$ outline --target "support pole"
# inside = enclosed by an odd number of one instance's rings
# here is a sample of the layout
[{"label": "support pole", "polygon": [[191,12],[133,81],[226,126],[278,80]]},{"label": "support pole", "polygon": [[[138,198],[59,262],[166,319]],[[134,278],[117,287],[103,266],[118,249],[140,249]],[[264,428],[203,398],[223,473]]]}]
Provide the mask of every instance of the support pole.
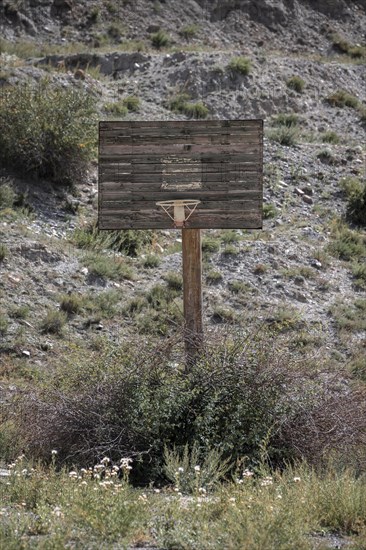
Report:
[{"label": "support pole", "polygon": [[201,233],[201,229],[186,229],[182,228],[183,282],[184,306],[185,327],[184,332],[187,367],[192,363],[199,352],[202,345],[203,334],[202,311],[202,260]]}]

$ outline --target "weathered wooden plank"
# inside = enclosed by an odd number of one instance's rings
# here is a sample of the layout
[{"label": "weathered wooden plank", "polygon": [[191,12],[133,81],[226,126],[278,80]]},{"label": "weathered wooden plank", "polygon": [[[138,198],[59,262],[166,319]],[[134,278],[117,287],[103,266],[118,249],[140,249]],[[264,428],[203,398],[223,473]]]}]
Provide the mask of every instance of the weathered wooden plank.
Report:
[{"label": "weathered wooden plank", "polygon": [[142,174],[130,174],[102,175],[100,178],[100,188],[103,189],[117,185],[126,183],[131,185],[134,189],[140,185],[146,185],[150,184],[161,185],[165,183],[175,184],[195,184],[198,182],[202,187],[207,183],[238,182],[253,181],[251,182],[259,181],[261,175],[249,172],[229,172],[223,171],[219,173],[181,172],[168,173]]},{"label": "weathered wooden plank", "polygon": [[[227,201],[242,200],[243,196],[248,196],[248,190],[241,191],[237,189],[230,191],[212,191],[204,192],[201,190],[193,189],[193,190],[181,192],[161,190],[163,191],[144,192],[138,193],[129,192],[121,193],[105,192],[101,194],[101,199],[103,202],[116,200],[123,201],[127,201],[154,202],[168,200],[174,200],[195,199],[203,201]],[[257,196],[256,192],[254,190],[252,195]]]},{"label": "weathered wooden plank", "polygon": [[102,146],[115,144],[136,146],[148,143],[155,144],[173,143],[186,145],[193,144],[199,144],[208,146],[218,144],[253,143],[258,143],[260,135],[259,132],[247,131],[249,132],[238,132],[231,134],[216,133],[214,134],[196,134],[174,135],[173,133],[157,134],[130,134],[118,132],[111,134],[101,135],[100,144]]},{"label": "weathered wooden plank", "polygon": [[[216,210],[229,211],[244,211],[246,210],[251,211],[261,206],[261,197],[258,195],[257,197],[251,196],[245,197],[241,200],[237,200],[228,202],[224,200],[220,201],[204,201],[199,204],[196,211]],[[102,201],[101,205],[105,216],[108,212],[109,215],[138,212],[142,209],[147,210],[154,210],[159,211],[159,208],[154,201],[148,202],[147,200],[142,206],[140,201]]]},{"label": "weathered wooden plank", "polygon": [[218,144],[212,145],[180,144],[173,142],[162,144],[157,143],[153,144],[148,143],[140,144],[133,144],[122,145],[118,144],[110,145],[100,145],[100,158],[117,156],[123,158],[129,155],[135,156],[148,154],[149,155],[158,155],[165,162],[169,161],[169,156],[174,157],[170,160],[174,161],[175,155],[184,155],[190,157],[191,155],[208,153],[211,155],[216,154],[220,155],[224,154],[228,154],[232,155],[236,154],[259,155],[261,150],[256,140],[254,140],[250,143],[240,144]]},{"label": "weathered wooden plank", "polygon": [[250,163],[243,163],[219,162],[202,163],[199,161],[194,162],[180,163],[170,163],[164,167],[163,163],[150,164],[138,163],[101,162],[99,165],[99,176],[125,174],[133,174],[137,175],[141,174],[152,175],[156,173],[161,173],[169,167],[169,172],[173,173],[177,172],[190,172],[195,173],[200,172],[203,174],[210,173],[235,172],[240,171],[256,173],[262,173],[262,167],[255,163],[255,169],[251,169]]},{"label": "weathered wooden plank", "polygon": [[259,129],[263,129],[263,122],[259,119],[222,120],[213,120],[209,119],[207,120],[175,121],[100,121],[99,126],[100,133],[119,130],[123,131],[127,129],[134,130],[139,130],[145,132],[151,129],[159,130],[163,132],[173,131],[180,132],[186,132],[201,131],[205,133],[211,129],[224,132],[236,129],[254,128]]},{"label": "weathered wooden plank", "polygon": [[[234,153],[229,151],[222,153],[213,152],[195,153],[186,154],[188,153],[186,151],[174,153],[174,158],[171,162],[176,162],[178,159],[182,162],[186,159],[188,163],[193,161],[205,163],[205,164],[227,162],[236,163],[254,162],[257,169],[261,161],[261,152],[243,154],[242,152]],[[157,164],[161,165],[162,162],[166,163],[167,159],[160,154],[127,154],[123,155],[117,154],[100,154],[100,160],[101,164],[105,164],[111,162],[115,163],[118,159],[123,164],[132,163],[133,165],[138,164]]]},{"label": "weathered wooden plank", "polygon": [[211,192],[220,193],[225,196],[225,193],[238,193],[250,190],[257,191],[262,193],[262,187],[260,183],[250,181],[248,182],[242,182],[216,182],[206,183],[202,186],[192,184],[190,185],[173,186],[148,183],[149,184],[137,184],[132,188],[130,183],[119,184],[108,186],[101,188],[100,193],[101,196],[112,196],[116,198],[132,192],[137,195],[145,196],[146,193],[158,193],[167,192],[171,194],[180,192],[179,193],[187,195],[191,192],[195,191],[195,192],[199,191],[202,196],[206,196]]},{"label": "weathered wooden plank", "polygon": [[[232,213],[216,211],[208,211],[205,216],[202,212],[200,216],[195,213],[186,221],[186,228],[215,229],[238,229],[242,228],[253,229],[260,229],[262,226],[262,215],[257,211],[241,213]],[[139,212],[130,216],[116,217],[110,216],[106,217],[102,216],[99,217],[99,229],[174,229],[174,222],[165,214],[159,215],[148,212]]]}]

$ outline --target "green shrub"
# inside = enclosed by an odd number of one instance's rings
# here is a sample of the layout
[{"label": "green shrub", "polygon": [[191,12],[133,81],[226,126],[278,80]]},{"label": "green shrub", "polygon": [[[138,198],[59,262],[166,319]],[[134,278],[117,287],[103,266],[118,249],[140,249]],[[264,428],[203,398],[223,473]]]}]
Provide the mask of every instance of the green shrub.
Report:
[{"label": "green shrub", "polygon": [[228,283],[228,287],[230,291],[234,294],[243,294],[248,292],[251,288],[249,284],[240,280],[233,280]]},{"label": "green shrub", "polygon": [[184,106],[183,111],[189,118],[202,119],[208,118],[207,117],[209,113],[209,109],[205,106],[203,102],[197,102],[195,103],[188,103]]},{"label": "green shrub", "polygon": [[286,113],[282,113],[278,115],[277,115],[272,122],[273,127],[274,126],[285,126],[290,128],[291,127],[296,126],[298,125],[300,120],[298,115],[294,113],[284,114]]},{"label": "green shrub", "polygon": [[16,306],[12,307],[9,311],[9,315],[11,318],[18,319],[25,319],[29,316],[30,309],[29,307],[24,305],[25,306]]},{"label": "green shrub", "polygon": [[326,100],[331,106],[336,107],[348,107],[352,108],[357,109],[359,105],[358,99],[344,90],[337,90],[332,94],[327,97]]},{"label": "green shrub", "polygon": [[107,1],[106,3],[105,1],[105,6],[109,13],[113,15],[116,15],[118,12],[118,6],[113,2],[115,1]]},{"label": "green shrub", "polygon": [[191,118],[203,119],[208,117],[209,111],[208,109],[202,102],[192,103],[189,102],[190,96],[184,93],[180,93],[168,102],[168,108],[172,111],[178,113],[184,114]]},{"label": "green shrub", "polygon": [[212,237],[206,236],[208,237],[203,237],[202,242],[202,251],[207,253],[211,253],[218,252],[220,249],[220,241]]},{"label": "green shrub", "polygon": [[359,108],[360,119],[362,123],[366,123],[366,109],[365,105],[360,105]]},{"label": "green shrub", "polygon": [[294,90],[299,93],[303,92],[305,86],[305,82],[301,77],[297,76],[293,76],[287,80],[286,83],[289,88]]},{"label": "green shrub", "polygon": [[240,240],[240,236],[237,231],[233,230],[225,230],[221,232],[221,241],[225,244],[232,244],[236,243]]},{"label": "green shrub", "polygon": [[347,261],[351,261],[360,259],[366,257],[366,237],[361,234],[360,232],[354,231],[346,227],[341,227],[336,230],[333,236],[333,240],[328,247],[331,254],[340,259]]},{"label": "green shrub", "polygon": [[0,165],[20,168],[35,176],[48,178],[60,184],[72,184],[83,176],[88,162],[94,157],[97,137],[97,123],[95,102],[92,96],[81,90],[74,90],[54,87],[48,81],[43,81],[36,87],[29,84],[3,88],[1,93],[0,108]]},{"label": "green shrub", "polygon": [[107,32],[109,36],[113,39],[117,41],[119,41],[123,35],[125,31],[125,28],[121,23],[115,22],[109,25]]},{"label": "green shrub", "polygon": [[277,217],[278,213],[278,211],[276,207],[272,204],[268,203],[264,203],[263,206],[263,215],[264,219],[269,219]]},{"label": "green shrub", "polygon": [[0,263],[3,262],[6,257],[8,253],[8,250],[6,246],[2,244],[0,244]]},{"label": "green shrub", "polygon": [[281,126],[277,129],[272,130],[268,134],[269,139],[277,142],[285,146],[292,146],[296,145],[298,138],[298,131],[296,127]]},{"label": "green shrub", "polygon": [[239,250],[235,245],[231,244],[227,244],[222,251],[222,255],[225,256],[234,256],[238,254],[239,252]]},{"label": "green shrub", "polygon": [[357,285],[363,288],[366,288],[366,262],[364,263],[355,262],[352,266],[352,273],[356,281]]},{"label": "green shrub", "polygon": [[149,230],[144,231],[140,230],[131,230],[99,231],[96,223],[94,222],[86,226],[75,230],[72,237],[72,242],[81,249],[97,250],[110,249],[118,252],[127,254],[129,256],[136,257],[143,247],[151,244],[152,240],[153,232]]},{"label": "green shrub", "polygon": [[74,314],[79,313],[82,307],[82,297],[77,294],[72,293],[62,296],[60,302],[60,309],[70,315]]},{"label": "green shrub", "polygon": [[123,117],[127,115],[128,111],[128,109],[125,104],[123,100],[120,101],[112,102],[105,103],[103,107],[106,112],[117,116],[117,115]]},{"label": "green shrub", "polygon": [[338,134],[336,132],[332,131],[330,131],[323,133],[321,136],[321,141],[324,143],[338,144],[340,140],[340,138]]},{"label": "green shrub", "polygon": [[232,308],[220,305],[216,305],[213,309],[212,320],[214,323],[221,324],[221,323],[232,324],[236,323],[238,319],[236,312]]},{"label": "green shrub", "polygon": [[82,259],[83,264],[87,267],[91,275],[97,277],[114,280],[121,280],[125,279],[130,280],[134,279],[135,275],[131,267],[126,262],[125,258],[112,257],[102,253],[96,252],[88,252]]},{"label": "green shrub", "polygon": [[268,270],[268,265],[260,263],[254,266],[253,271],[254,274],[259,275],[265,274]]},{"label": "green shrub", "polygon": [[347,200],[347,215],[349,220],[356,225],[366,226],[366,182],[354,177],[347,177],[340,180],[340,187],[345,192]]},{"label": "green shrub", "polygon": [[65,312],[57,310],[50,310],[41,322],[40,327],[43,333],[62,335],[62,330],[67,320],[67,316]]},{"label": "green shrub", "polygon": [[345,389],[344,374],[337,369],[336,377],[321,371],[317,376],[315,367],[303,354],[288,350],[288,340],[262,327],[248,327],[247,331],[219,336],[214,334],[215,343],[208,343],[195,363],[187,371],[181,340],[170,340],[165,347],[160,344],[156,349],[138,343],[135,347],[129,342],[119,347],[109,344],[97,355],[82,358],[77,351],[65,357],[60,365],[48,370],[46,382],[38,389],[22,391],[18,403],[20,410],[16,417],[24,447],[29,456],[49,459],[52,449],[57,449],[59,460],[86,467],[106,455],[116,462],[122,457],[134,457],[133,480],[148,482],[159,479],[164,471],[164,448],[174,449],[181,455],[186,445],[191,449],[197,445],[198,461],[202,465],[214,448],[224,459],[230,458],[233,463],[246,457],[247,465],[258,466],[265,456],[274,468],[301,455],[318,464],[329,453],[340,451],[347,458],[362,440],[365,420],[357,393],[349,385]]},{"label": "green shrub", "polygon": [[361,298],[348,303],[341,301],[337,302],[330,308],[330,312],[333,316],[337,326],[340,329],[353,332],[362,332],[366,331],[366,300]]},{"label": "green shrub", "polygon": [[7,317],[0,311],[0,334],[1,336],[5,336],[7,332],[9,324],[8,321]]},{"label": "green shrub", "polygon": [[331,33],[330,37],[334,47],[340,52],[350,56],[351,57],[356,59],[360,59],[366,56],[366,46],[358,45],[353,45],[347,41],[347,40],[337,33]]},{"label": "green shrub", "polygon": [[219,272],[214,270],[212,270],[208,272],[206,276],[206,283],[209,284],[215,284],[219,283],[223,280],[223,276],[222,273]]},{"label": "green shrub", "polygon": [[170,289],[178,291],[182,290],[183,286],[183,282],[182,275],[178,273],[172,272],[168,272],[165,276],[164,274],[164,279]]},{"label": "green shrub", "polygon": [[168,34],[162,30],[161,29],[156,32],[151,34],[151,36],[150,36],[152,44],[155,48],[160,49],[169,45],[170,43],[170,38]]},{"label": "green shrub", "polygon": [[195,37],[196,37],[197,33],[198,33],[199,29],[198,25],[194,24],[183,26],[179,32],[181,36],[187,40],[187,41]]},{"label": "green shrub", "polygon": [[238,56],[231,59],[230,63],[228,65],[228,69],[234,73],[237,73],[245,76],[249,74],[251,70],[251,64],[252,66],[250,59],[247,58],[242,56]]},{"label": "green shrub", "polygon": [[142,263],[143,267],[148,268],[155,268],[159,266],[160,264],[160,260],[159,256],[153,254],[149,254],[143,259]]},{"label": "green shrub", "polygon": [[16,194],[10,182],[7,178],[0,178],[0,209],[12,208],[16,200]]},{"label": "green shrub", "polygon": [[137,112],[139,111],[140,107],[140,99],[136,96],[128,96],[123,99],[123,103],[127,109],[128,111]]},{"label": "green shrub", "polygon": [[335,160],[335,158],[333,155],[331,150],[327,148],[328,149],[324,149],[318,152],[316,156],[322,162],[328,164],[334,164]]}]

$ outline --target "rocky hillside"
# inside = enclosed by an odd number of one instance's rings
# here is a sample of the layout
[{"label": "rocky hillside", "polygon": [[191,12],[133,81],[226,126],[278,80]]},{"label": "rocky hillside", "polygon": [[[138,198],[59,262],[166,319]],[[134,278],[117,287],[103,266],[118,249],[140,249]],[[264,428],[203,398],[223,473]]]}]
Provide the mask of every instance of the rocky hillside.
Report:
[{"label": "rocky hillside", "polygon": [[[206,330],[223,323],[243,325],[256,318],[290,331],[298,349],[328,357],[337,364],[348,363],[365,378],[366,348],[366,246],[365,219],[350,217],[350,197],[365,185],[366,155],[365,137],[366,71],[366,0],[348,2],[344,0],[222,1],[146,1],[1,0],[0,4],[1,24],[0,85],[4,88],[47,80],[66,89],[85,91],[97,101],[98,117],[153,120],[184,119],[191,116],[215,118],[261,118],[265,119],[264,208],[264,231],[204,232],[204,290]],[[0,193],[0,369],[6,389],[19,371],[29,372],[46,366],[74,346],[96,349],[102,340],[170,335],[181,324],[180,235],[177,231],[130,235],[116,253],[89,226],[96,220],[97,180],[95,160],[72,190],[61,187],[46,179],[35,181],[16,166],[3,165]]]}]

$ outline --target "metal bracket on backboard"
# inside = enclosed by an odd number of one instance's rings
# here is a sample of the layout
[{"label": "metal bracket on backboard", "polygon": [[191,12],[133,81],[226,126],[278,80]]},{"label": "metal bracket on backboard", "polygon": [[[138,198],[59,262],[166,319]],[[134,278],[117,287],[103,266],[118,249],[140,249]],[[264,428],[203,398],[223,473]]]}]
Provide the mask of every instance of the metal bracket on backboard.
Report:
[{"label": "metal bracket on backboard", "polygon": [[160,201],[156,202],[156,205],[162,208],[165,212],[173,221],[176,228],[181,228],[185,226],[185,222],[189,219],[201,201],[192,199],[187,199],[185,200],[176,200]]}]

